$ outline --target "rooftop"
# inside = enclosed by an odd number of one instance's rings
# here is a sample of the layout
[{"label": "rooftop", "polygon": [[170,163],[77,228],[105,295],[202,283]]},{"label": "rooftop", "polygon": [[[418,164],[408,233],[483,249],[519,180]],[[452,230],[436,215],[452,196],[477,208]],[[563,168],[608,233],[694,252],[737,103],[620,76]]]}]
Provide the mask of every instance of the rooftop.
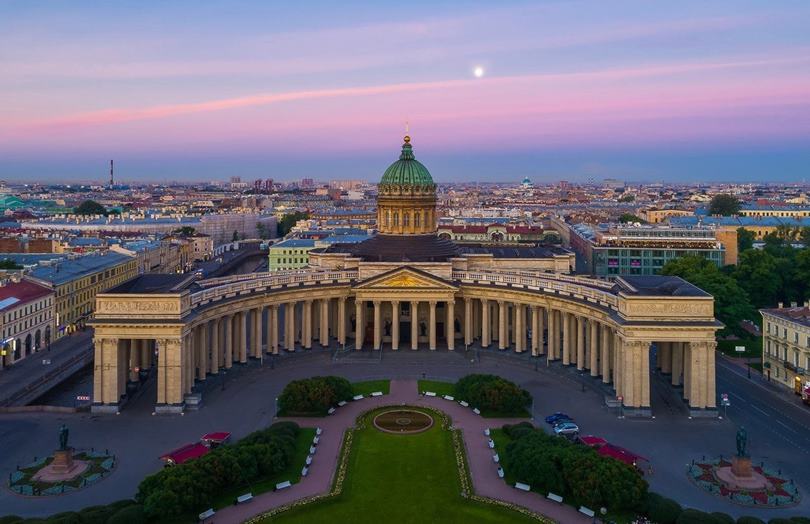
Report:
[{"label": "rooftop", "polygon": [[178,292],[191,286],[196,276],[192,274],[176,274],[148,273],[140,275],[125,282],[105,292],[106,293],[157,294]]},{"label": "rooftop", "polygon": [[85,276],[90,275],[132,260],[132,257],[114,252],[104,252],[85,255],[74,259],[64,258],[54,264],[45,266],[41,265],[33,269],[30,274],[31,277],[56,285],[60,285]]},{"label": "rooftop", "polygon": [[52,290],[46,287],[24,279],[18,282],[10,282],[0,287],[0,312],[38,299],[52,293]]},{"label": "rooftop", "polygon": [[770,314],[795,323],[810,327],[810,308],[807,304],[802,306],[762,309],[761,312]]},{"label": "rooftop", "polygon": [[615,280],[626,294],[639,296],[700,297],[711,297],[711,295],[679,277],[673,276],[649,275],[621,275]]}]

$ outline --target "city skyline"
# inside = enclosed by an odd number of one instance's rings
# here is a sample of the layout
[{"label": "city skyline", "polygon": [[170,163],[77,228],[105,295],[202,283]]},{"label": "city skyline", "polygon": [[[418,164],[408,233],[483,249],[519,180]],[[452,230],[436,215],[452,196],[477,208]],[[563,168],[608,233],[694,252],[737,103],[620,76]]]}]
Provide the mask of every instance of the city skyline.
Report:
[{"label": "city skyline", "polygon": [[272,178],[282,181],[306,177],[376,179],[398,149],[407,120],[410,124],[416,158],[429,163],[438,182],[519,180],[526,175],[537,183],[612,178],[634,181],[803,181],[810,163],[810,38],[802,31],[810,17],[810,8],[799,2],[724,2],[650,6],[640,1],[605,5],[589,2],[512,3],[504,5],[411,2],[405,6],[272,6],[246,1],[200,5],[183,2],[156,5],[87,3],[69,8],[55,3],[9,2],[0,7],[0,97],[8,103],[0,104],[0,177],[12,181],[106,180],[109,158],[116,158],[116,179],[149,181]]}]

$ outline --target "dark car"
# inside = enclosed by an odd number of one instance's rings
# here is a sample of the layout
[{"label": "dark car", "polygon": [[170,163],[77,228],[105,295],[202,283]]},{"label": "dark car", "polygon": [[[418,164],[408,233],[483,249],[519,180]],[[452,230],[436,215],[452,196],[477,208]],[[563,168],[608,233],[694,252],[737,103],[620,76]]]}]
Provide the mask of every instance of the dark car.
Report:
[{"label": "dark car", "polygon": [[565,421],[573,421],[572,417],[564,413],[560,412],[557,412],[545,418],[545,422],[553,426],[560,422]]}]

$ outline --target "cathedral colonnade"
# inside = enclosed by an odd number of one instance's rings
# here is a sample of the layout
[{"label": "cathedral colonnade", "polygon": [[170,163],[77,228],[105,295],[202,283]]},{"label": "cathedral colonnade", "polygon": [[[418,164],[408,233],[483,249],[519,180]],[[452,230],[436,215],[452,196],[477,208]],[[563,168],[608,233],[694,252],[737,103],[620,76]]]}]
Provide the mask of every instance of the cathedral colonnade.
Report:
[{"label": "cathedral colonnade", "polygon": [[694,414],[715,409],[714,332],[720,325],[713,319],[711,296],[649,296],[627,284],[624,289],[591,283],[589,279],[553,274],[542,276],[500,271],[476,272],[455,271],[448,279],[404,266],[360,278],[358,271],[345,270],[291,275],[262,273],[247,277],[217,279],[178,290],[148,294],[111,292],[99,295],[95,320],[94,411],[103,412],[118,411],[126,399],[127,385],[150,373],[157,373],[157,411],[178,412],[194,400],[194,386],[248,360],[330,346],[348,350],[430,351],[435,350],[463,351],[473,345],[505,352],[527,353],[532,357],[569,366],[609,384],[623,407],[643,415],[650,412],[650,369],[657,369],[678,389]]}]

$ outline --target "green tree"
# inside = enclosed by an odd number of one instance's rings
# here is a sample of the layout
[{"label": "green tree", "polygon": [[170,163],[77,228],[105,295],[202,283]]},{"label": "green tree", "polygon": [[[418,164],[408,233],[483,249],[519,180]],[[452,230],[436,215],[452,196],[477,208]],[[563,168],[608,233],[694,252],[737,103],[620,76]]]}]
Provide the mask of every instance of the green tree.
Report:
[{"label": "green tree", "polygon": [[12,270],[23,269],[23,266],[18,264],[13,260],[9,258],[0,260],[0,270]]},{"label": "green tree", "polygon": [[753,306],[757,308],[772,307],[776,304],[782,285],[782,276],[777,271],[777,260],[767,251],[750,249],[741,253],[733,276],[742,288],[746,291]]},{"label": "green tree", "polygon": [[741,207],[741,203],[735,196],[728,194],[717,194],[711,200],[708,211],[710,215],[717,215],[728,216],[737,214]]},{"label": "green tree", "polygon": [[295,213],[285,214],[278,223],[277,228],[278,237],[283,237],[287,235],[299,220],[305,220],[309,219],[309,214],[304,212],[293,212]]},{"label": "green tree", "polygon": [[174,229],[174,233],[179,235],[186,236],[191,236],[195,234],[197,230],[193,227],[189,226],[184,226],[175,230]]},{"label": "green tree", "polygon": [[800,229],[799,235],[799,241],[806,247],[810,247],[810,226],[805,226]]},{"label": "green tree", "polygon": [[647,222],[636,215],[631,213],[623,213],[619,218],[619,222],[624,223],[645,223]]},{"label": "green tree", "polygon": [[104,206],[93,200],[86,200],[74,209],[74,213],[78,215],[107,215],[108,213],[107,209]]},{"label": "green tree", "polygon": [[239,239],[239,234],[237,230],[234,230],[232,236],[232,242],[237,242]]},{"label": "green tree", "polygon": [[751,231],[748,230],[743,227],[739,227],[737,230],[738,240],[738,252],[741,253],[746,250],[753,248],[753,244],[755,239],[755,234]]}]

